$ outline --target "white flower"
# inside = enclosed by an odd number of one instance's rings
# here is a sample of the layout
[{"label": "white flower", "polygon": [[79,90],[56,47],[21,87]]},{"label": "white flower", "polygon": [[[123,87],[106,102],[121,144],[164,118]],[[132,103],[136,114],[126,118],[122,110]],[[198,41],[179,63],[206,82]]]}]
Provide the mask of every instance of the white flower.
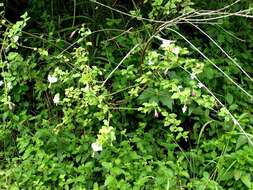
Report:
[{"label": "white flower", "polygon": [[58,81],[57,77],[49,75],[48,76],[48,80],[50,84],[55,83]]},{"label": "white flower", "polygon": [[92,145],[91,146],[94,152],[102,151],[102,145],[100,145],[100,144],[96,142],[97,143],[92,143]]},{"label": "white flower", "polygon": [[158,118],[159,117],[159,113],[155,108],[155,113],[154,114],[155,118]]},{"label": "white flower", "polygon": [[175,41],[170,40],[162,39],[162,43],[161,47],[165,47],[165,48],[170,46],[171,44],[175,42]]},{"label": "white flower", "polygon": [[0,84],[1,87],[4,83],[1,79]]},{"label": "white flower", "polygon": [[197,86],[200,88],[206,87],[205,86],[203,83],[199,82]]},{"label": "white flower", "polygon": [[58,93],[54,96],[53,101],[56,105],[57,104],[60,102],[60,94]]},{"label": "white flower", "polygon": [[172,49],[172,52],[177,55],[179,54],[180,50],[180,48],[178,47],[176,47]]},{"label": "white flower", "polygon": [[185,104],[182,109],[182,110],[184,114],[187,110],[187,106]]}]

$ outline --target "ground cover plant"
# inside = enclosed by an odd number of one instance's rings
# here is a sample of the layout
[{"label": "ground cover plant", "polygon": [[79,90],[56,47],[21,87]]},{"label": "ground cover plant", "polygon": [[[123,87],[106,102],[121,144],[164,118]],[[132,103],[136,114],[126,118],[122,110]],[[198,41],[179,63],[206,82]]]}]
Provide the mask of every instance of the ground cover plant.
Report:
[{"label": "ground cover plant", "polygon": [[253,4],[247,0],[206,1],[196,0],[150,0],[122,1],[118,0],[18,1],[13,0],[0,5],[4,8],[1,13],[0,90],[0,189],[95,189],[173,190],[253,189],[253,68],[252,64],[253,60]]}]

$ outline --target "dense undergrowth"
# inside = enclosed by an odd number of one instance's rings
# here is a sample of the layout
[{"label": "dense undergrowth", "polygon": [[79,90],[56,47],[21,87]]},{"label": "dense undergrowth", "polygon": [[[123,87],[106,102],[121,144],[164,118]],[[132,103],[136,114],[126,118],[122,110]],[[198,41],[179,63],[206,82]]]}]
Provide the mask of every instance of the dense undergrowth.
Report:
[{"label": "dense undergrowth", "polygon": [[247,0],[235,1],[167,0],[127,1],[106,0],[38,1],[33,0],[27,7],[26,11],[17,22],[7,18],[9,13],[1,12],[0,89],[0,189],[121,189],[144,189],[170,190],[185,189],[203,190],[222,189],[236,190],[241,189],[253,189],[253,86],[252,81],[253,65],[253,39],[252,4]]}]

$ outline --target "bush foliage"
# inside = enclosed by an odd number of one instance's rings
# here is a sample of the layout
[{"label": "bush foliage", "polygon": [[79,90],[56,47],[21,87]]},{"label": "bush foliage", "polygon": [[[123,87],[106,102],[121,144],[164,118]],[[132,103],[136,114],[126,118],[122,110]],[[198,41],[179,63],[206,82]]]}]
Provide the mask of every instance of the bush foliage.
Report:
[{"label": "bush foliage", "polygon": [[223,189],[235,190],[240,189],[253,189],[253,86],[252,81],[253,44],[252,5],[248,0],[227,1],[175,0],[161,0],[127,1],[107,0],[37,1],[30,1],[23,15],[15,22],[8,21],[8,12],[1,12],[0,89],[0,189],[111,189],[132,189],[136,190],[147,189],[167,190],[184,189],[202,190]]}]

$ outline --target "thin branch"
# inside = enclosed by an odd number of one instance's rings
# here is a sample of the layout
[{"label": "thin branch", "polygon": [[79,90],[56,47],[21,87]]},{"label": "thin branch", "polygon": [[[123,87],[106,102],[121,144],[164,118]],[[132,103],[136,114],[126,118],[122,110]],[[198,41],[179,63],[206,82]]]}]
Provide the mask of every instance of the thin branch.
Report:
[{"label": "thin branch", "polygon": [[134,28],[130,27],[129,29],[124,31],[120,34],[111,38],[104,41],[105,42],[113,41],[114,40],[121,36],[122,36],[127,33],[131,33],[129,32]]},{"label": "thin branch", "polygon": [[[203,86],[212,97],[215,98],[215,99],[220,105],[221,106],[225,109],[227,113],[231,118],[234,124],[239,127],[240,131],[245,135],[252,146],[253,146],[253,143],[250,137],[249,136],[242,127],[239,122],[233,115],[226,107],[214,94],[210,89],[206,86],[195,76],[194,78],[197,82],[202,84]],[[185,67],[180,66],[181,70],[182,69],[190,75],[192,75],[189,71],[184,68]]]},{"label": "thin branch", "polygon": [[219,9],[215,10],[199,10],[201,11],[195,13],[199,14],[195,16],[197,16],[202,15],[200,16],[207,15],[217,13],[219,14],[220,12],[225,10],[240,2],[242,0],[238,0],[233,3]]},{"label": "thin branch", "polygon": [[[236,36],[231,32],[227,31],[226,29],[221,26],[217,24],[217,26],[223,30],[225,32],[234,38],[242,42],[246,42],[247,41]],[[212,25],[212,24],[211,23],[211,25]]]},{"label": "thin branch", "polygon": [[169,30],[177,34],[181,37],[189,44],[203,57],[209,62],[218,70],[225,76],[236,86],[248,96],[249,96],[251,100],[253,100],[253,96],[250,94],[238,84],[228,75],[221,69],[212,61],[203,53],[194,45],[184,36],[182,34],[175,30],[170,28],[166,28]]},{"label": "thin branch", "polygon": [[143,20],[155,23],[164,23],[164,21],[157,20],[145,18],[137,16],[132,15],[127,13],[114,8],[99,2],[95,0],[89,0],[89,1],[97,4],[101,6],[111,10],[119,13],[123,15],[138,19],[139,20]]},{"label": "thin branch", "polygon": [[234,63],[249,79],[253,82],[253,80],[247,72],[233,59],[222,47],[221,49],[221,46],[212,38],[204,31],[201,28],[194,24],[190,22],[187,22],[196,28],[202,33],[210,39],[222,52],[223,53],[228,57],[230,61]]},{"label": "thin branch", "polygon": [[107,77],[102,84],[103,87],[105,84],[113,74],[120,66],[130,55],[139,45],[140,44],[136,44],[126,55],[119,63],[112,71]]}]

